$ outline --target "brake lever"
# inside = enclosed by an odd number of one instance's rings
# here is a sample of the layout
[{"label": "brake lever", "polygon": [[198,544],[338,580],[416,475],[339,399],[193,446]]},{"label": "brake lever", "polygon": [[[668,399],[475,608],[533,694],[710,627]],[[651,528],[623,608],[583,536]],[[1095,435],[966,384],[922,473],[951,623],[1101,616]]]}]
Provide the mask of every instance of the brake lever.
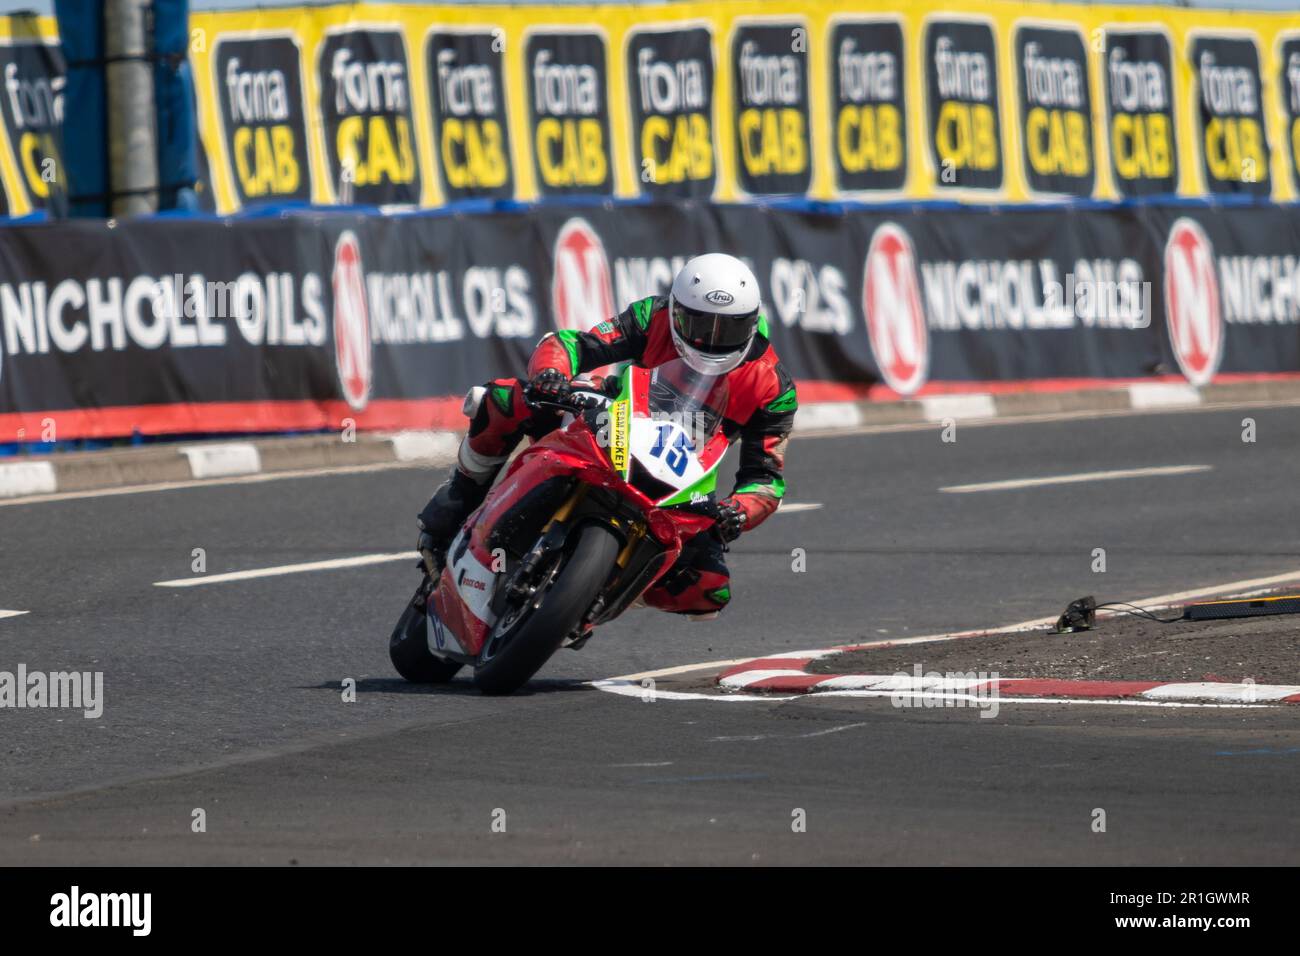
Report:
[{"label": "brake lever", "polygon": [[[543,399],[530,399],[525,394],[525,401],[531,408],[550,408],[574,414],[580,414],[590,409],[598,407],[603,403],[603,396],[599,396],[594,392],[574,390],[570,400],[558,401]],[[581,395],[591,396],[591,401],[573,399]]]}]

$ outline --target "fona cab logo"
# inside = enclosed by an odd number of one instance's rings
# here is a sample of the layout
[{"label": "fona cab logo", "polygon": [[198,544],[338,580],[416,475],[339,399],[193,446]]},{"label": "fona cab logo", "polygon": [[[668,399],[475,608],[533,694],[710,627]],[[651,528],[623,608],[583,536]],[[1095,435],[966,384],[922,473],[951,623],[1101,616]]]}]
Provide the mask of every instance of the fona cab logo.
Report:
[{"label": "fona cab logo", "polygon": [[1171,349],[1182,372],[1192,385],[1201,386],[1209,383],[1218,370],[1223,348],[1223,323],[1213,247],[1200,225],[1190,218],[1184,217],[1174,222],[1164,252],[1164,283],[1166,319]]},{"label": "fona cab logo", "polygon": [[863,307],[872,352],[885,383],[898,394],[907,395],[914,393],[927,379],[929,364],[929,340],[917,277],[915,253],[909,236],[903,228],[892,222],[880,224],[873,234],[864,264]]},{"label": "fona cab logo", "polygon": [[555,246],[552,291],[552,302],[556,329],[586,331],[615,314],[608,259],[600,237],[585,219],[575,217],[567,221],[560,230]]},{"label": "fona cab logo", "polygon": [[349,406],[358,411],[366,407],[372,390],[373,368],[364,273],[359,242],[354,232],[348,230],[341,234],[336,244],[333,271],[333,327],[335,363],[342,394]]}]

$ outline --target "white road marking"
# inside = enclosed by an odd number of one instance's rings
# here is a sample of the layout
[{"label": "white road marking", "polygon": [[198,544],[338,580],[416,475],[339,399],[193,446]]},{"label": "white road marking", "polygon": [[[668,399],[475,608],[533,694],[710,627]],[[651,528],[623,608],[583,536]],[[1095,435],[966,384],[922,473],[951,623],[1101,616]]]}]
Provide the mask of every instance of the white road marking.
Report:
[{"label": "white road marking", "polygon": [[[1266,409],[1295,407],[1300,406],[1300,400],[1263,400],[1261,401],[1218,403],[1211,405],[1141,409],[1084,410],[1071,412],[1053,412],[1007,416],[963,422],[964,428],[1053,423],[1085,419],[1139,417],[1207,412],[1223,412],[1246,409]],[[860,426],[835,430],[801,432],[796,429],[791,435],[792,440],[831,439],[866,435],[935,430],[935,423],[927,422],[904,423]]]},{"label": "white road marking", "polygon": [[[233,582],[300,573],[332,570],[405,560],[417,560],[418,552],[406,552],[364,555],[296,564],[208,575],[195,575],[191,577],[154,582],[154,586],[178,588]],[[796,503],[782,506],[777,513],[784,511],[788,513],[818,509],[823,505],[819,503]]]},{"label": "white road marking", "polygon": [[[810,651],[785,651],[774,654],[760,654],[739,658],[676,666],[589,682],[589,686],[618,695],[670,700],[757,701],[782,702],[821,696],[884,696],[897,692],[849,690],[790,695],[754,695],[739,693],[708,693],[661,691],[643,687],[643,680],[713,669],[721,670],[759,658],[775,661],[782,658],[798,659],[827,657],[840,653],[835,648],[824,648]],[[1270,576],[1229,582],[1135,600],[1132,604],[1155,610],[1194,599],[1207,598],[1223,594],[1239,594],[1245,596],[1266,591],[1278,585],[1300,581],[1300,568]],[[851,650],[947,641],[984,635],[1036,630],[1052,625],[1057,618],[1052,616],[1029,620],[1006,626],[891,639],[852,645]],[[999,698],[999,702],[1064,703],[1093,703],[1111,705],[1184,707],[1266,707],[1270,704],[1220,704],[1126,699],[1116,700],[1097,698],[1009,698]],[[1101,608],[1097,616],[1110,616],[1119,612]]]},{"label": "white road marking", "polygon": [[1195,697],[1224,701],[1252,703],[1282,700],[1300,694],[1300,685],[1258,685],[1250,683],[1191,682],[1166,684],[1143,692],[1144,696],[1153,699],[1173,699]]},{"label": "white road marking", "polygon": [[710,738],[708,742],[749,742],[772,739],[806,739],[829,735],[851,729],[868,726],[865,722],[837,726],[826,729],[808,733],[790,734],[765,734],[743,735],[721,736]]},{"label": "white road marking", "polygon": [[771,702],[789,701],[805,697],[805,695],[782,696],[734,694],[707,694],[695,692],[686,692],[651,690],[642,687],[639,682],[630,682],[619,678],[591,681],[589,686],[617,695],[652,700],[702,700],[724,702],[759,702],[765,700]]},{"label": "white road marking", "polygon": [[394,461],[362,465],[280,471],[228,478],[166,482],[142,485],[132,485],[82,491],[35,495],[13,499],[0,498],[0,506],[39,504],[93,498],[152,493],[179,490],[276,481],[290,479],[328,477],[424,467],[428,462],[400,462]]},{"label": "white road marking", "polygon": [[1270,704],[1220,703],[1149,700],[1129,698],[1117,699],[1111,698],[995,697],[960,694],[946,694],[930,692],[902,693],[894,691],[846,690],[825,692],[814,696],[875,697],[891,697],[908,698],[931,702],[951,698],[955,701],[966,701],[981,707],[988,707],[991,700],[996,700],[999,707],[1019,703],[1044,704],[1060,703],[1071,704],[1093,704],[1115,706],[1139,706],[1173,708],[1277,709]]},{"label": "white road marking", "polygon": [[0,609],[0,619],[24,615],[31,612],[26,611]]},{"label": "white road marking", "polygon": [[715,694],[695,692],[647,691],[638,684],[615,678],[590,682],[589,686],[615,695],[655,700],[682,700],[724,702],[766,702],[770,703],[840,697],[905,698],[932,702],[945,700],[966,701],[986,708],[991,700],[996,700],[999,706],[1025,704],[1076,704],[1106,706],[1136,706],[1161,708],[1276,709],[1273,704],[1211,703],[1133,699],[1030,697],[991,697],[962,694],[945,694],[938,692],[917,692],[913,693],[894,691],[848,690],[779,696],[737,693]]},{"label": "white road marking", "polygon": [[943,487],[938,490],[945,493],[961,494],[979,492],[1008,490],[1053,485],[1145,477],[1169,476],[1204,472],[1212,470],[1212,465],[1180,465],[1091,472],[1034,478],[1016,479]]},{"label": "white road marking", "polygon": [[823,503],[782,503],[774,514],[788,514],[819,509],[823,507]]},{"label": "white road marking", "polygon": [[[753,656],[734,659],[669,667],[611,678],[610,680],[634,682],[676,675],[714,667],[724,668],[745,663],[756,658]],[[764,658],[773,660],[785,658],[809,659],[833,655],[838,651],[822,649],[820,650],[783,652],[769,655],[759,655]]]},{"label": "white road marking", "polygon": [[867,726],[869,726],[864,722],[836,726],[830,728],[809,733],[796,735],[797,739],[815,738],[841,732],[850,729]]},{"label": "white road marking", "polygon": [[190,587],[318,571],[332,570],[401,561],[413,561],[419,558],[416,551],[408,552],[375,554],[248,570],[209,575],[194,575],[193,577],[154,582],[154,586],[178,588]]}]

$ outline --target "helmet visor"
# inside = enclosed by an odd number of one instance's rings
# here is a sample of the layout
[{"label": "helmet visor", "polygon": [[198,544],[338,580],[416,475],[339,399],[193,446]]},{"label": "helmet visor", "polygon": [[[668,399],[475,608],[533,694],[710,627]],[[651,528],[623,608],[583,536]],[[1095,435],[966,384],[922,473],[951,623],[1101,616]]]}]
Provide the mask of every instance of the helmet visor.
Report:
[{"label": "helmet visor", "polygon": [[689,346],[702,352],[712,354],[724,354],[736,351],[747,346],[757,325],[757,311],[742,315],[720,315],[716,313],[694,310],[674,300],[672,318],[678,334]]}]

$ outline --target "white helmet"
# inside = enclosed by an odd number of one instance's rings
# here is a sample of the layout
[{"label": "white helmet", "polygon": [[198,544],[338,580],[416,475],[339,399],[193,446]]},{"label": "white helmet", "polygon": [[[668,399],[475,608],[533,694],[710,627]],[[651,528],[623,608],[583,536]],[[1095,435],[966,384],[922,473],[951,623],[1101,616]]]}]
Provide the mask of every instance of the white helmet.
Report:
[{"label": "white helmet", "polygon": [[673,343],[682,359],[692,368],[703,374],[720,375],[731,371],[742,363],[752,343],[759,321],[760,297],[758,282],[749,268],[738,258],[723,253],[712,253],[691,258],[674,278],[669,298],[669,305]]}]

